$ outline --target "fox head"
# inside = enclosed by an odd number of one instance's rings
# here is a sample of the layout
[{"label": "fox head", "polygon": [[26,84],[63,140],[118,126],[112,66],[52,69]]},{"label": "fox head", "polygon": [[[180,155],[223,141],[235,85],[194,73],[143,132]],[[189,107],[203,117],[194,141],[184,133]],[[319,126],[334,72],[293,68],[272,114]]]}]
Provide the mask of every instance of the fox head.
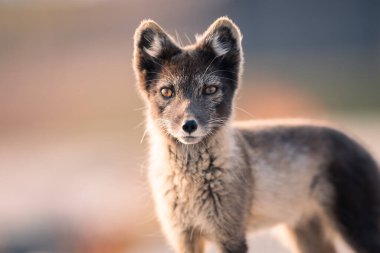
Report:
[{"label": "fox head", "polygon": [[151,20],[146,20],[142,22],[135,32],[134,43],[134,67],[139,89],[148,104],[148,115],[156,126],[169,138],[184,144],[194,144],[211,137],[231,118],[233,98],[238,86],[241,67],[243,61],[241,43],[242,36],[238,27],[229,18],[223,17],[216,20],[197,40],[195,44],[183,47],[176,43],[158,24]]}]

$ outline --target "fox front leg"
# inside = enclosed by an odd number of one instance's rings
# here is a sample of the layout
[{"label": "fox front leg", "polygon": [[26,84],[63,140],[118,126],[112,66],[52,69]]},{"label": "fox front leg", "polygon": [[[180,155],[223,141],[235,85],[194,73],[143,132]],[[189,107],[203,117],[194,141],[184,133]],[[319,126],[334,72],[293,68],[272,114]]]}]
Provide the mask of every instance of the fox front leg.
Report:
[{"label": "fox front leg", "polygon": [[176,231],[170,236],[169,240],[176,252],[177,253],[203,253],[204,251],[204,243],[200,233],[193,229],[187,229],[185,230]]}]

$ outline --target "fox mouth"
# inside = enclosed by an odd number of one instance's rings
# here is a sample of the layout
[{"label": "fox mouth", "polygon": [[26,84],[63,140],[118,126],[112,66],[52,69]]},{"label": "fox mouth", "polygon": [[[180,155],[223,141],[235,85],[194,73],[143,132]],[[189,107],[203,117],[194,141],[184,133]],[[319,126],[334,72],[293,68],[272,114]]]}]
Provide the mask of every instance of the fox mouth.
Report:
[{"label": "fox mouth", "polygon": [[199,142],[202,138],[203,137],[197,136],[181,136],[183,137],[179,137],[178,140],[184,144],[195,144]]}]

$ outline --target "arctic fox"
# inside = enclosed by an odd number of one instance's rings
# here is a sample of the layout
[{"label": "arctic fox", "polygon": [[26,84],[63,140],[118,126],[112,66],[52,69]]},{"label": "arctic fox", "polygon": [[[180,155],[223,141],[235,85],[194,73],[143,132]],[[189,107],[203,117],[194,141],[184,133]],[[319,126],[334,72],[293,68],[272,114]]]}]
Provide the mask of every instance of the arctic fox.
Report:
[{"label": "arctic fox", "polygon": [[377,164],[368,152],[350,137],[333,127],[309,121],[295,120],[232,122],[234,96],[238,88],[243,59],[241,30],[229,19],[221,16],[197,40],[195,44],[184,47],[180,46],[153,20],[144,20],[135,32],[134,66],[138,87],[147,105],[147,128],[150,138],[150,157],[149,176],[159,219],[168,241],[178,253],[203,253],[203,241],[208,240],[214,242],[223,253],[247,253],[246,233],[282,223],[286,224],[296,252],[311,253],[335,253],[334,239],[337,234],[358,253],[380,253],[380,179]]}]

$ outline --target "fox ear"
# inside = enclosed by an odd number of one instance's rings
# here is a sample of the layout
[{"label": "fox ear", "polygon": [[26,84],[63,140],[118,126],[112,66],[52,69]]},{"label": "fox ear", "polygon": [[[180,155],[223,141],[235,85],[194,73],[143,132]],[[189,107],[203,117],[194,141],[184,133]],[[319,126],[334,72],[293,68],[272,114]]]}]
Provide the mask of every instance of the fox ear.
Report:
[{"label": "fox ear", "polygon": [[242,53],[241,44],[242,36],[240,31],[233,21],[226,17],[221,17],[216,20],[197,40],[201,48],[206,49],[212,50],[216,57],[223,56],[231,55],[235,55],[240,58],[242,57]]},{"label": "fox ear", "polygon": [[148,88],[151,79],[155,78],[153,72],[158,73],[160,70],[164,61],[168,60],[175,55],[181,52],[181,50],[165,31],[155,22],[151,20],[144,20],[136,30],[134,38],[134,54],[133,63],[135,71],[140,83],[144,84],[145,88]]}]

